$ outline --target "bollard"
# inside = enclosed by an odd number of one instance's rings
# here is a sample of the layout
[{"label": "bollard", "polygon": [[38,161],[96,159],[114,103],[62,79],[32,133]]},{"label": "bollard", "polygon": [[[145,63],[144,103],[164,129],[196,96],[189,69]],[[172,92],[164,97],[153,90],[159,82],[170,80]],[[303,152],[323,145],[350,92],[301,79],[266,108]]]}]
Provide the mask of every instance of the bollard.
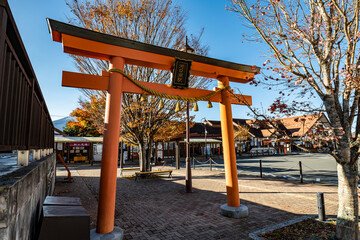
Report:
[{"label": "bollard", "polygon": [[262,160],[259,160],[260,164],[260,178],[262,178]]},{"label": "bollard", "polygon": [[193,156],[193,169],[195,169],[195,158]]},{"label": "bollard", "polygon": [[300,182],[303,183],[303,178],[302,165],[301,161],[299,161],[300,176]]},{"label": "bollard", "polygon": [[317,197],[318,213],[318,218],[320,221],[324,221],[326,220],[325,209],[324,198],[324,194],[321,192],[317,192]]},{"label": "bollard", "polygon": [[212,171],[212,159],[210,157],[210,171]]}]

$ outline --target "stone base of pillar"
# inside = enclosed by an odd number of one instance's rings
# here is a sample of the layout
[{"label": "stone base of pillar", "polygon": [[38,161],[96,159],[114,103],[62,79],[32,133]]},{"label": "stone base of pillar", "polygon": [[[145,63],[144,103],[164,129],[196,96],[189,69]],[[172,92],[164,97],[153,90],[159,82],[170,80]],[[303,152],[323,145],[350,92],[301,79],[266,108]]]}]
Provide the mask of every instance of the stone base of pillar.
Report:
[{"label": "stone base of pillar", "polygon": [[118,227],[114,227],[114,229],[112,232],[104,234],[100,234],[96,232],[96,229],[92,229],[90,232],[90,240],[122,240],[124,236],[124,231],[123,229]]},{"label": "stone base of pillar", "polygon": [[233,207],[226,205],[228,204],[223,204],[222,206],[221,204],[220,211],[221,215],[232,218],[237,218],[237,219],[241,218],[245,218],[248,217],[249,214],[248,209],[249,208],[244,205],[239,206],[241,207]]}]

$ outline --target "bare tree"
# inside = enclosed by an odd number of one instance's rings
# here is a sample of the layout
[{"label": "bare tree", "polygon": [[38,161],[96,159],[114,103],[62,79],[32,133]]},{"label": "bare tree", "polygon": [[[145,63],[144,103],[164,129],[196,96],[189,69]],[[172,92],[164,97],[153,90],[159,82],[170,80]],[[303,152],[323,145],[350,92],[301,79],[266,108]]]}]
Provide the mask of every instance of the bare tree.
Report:
[{"label": "bare tree", "polygon": [[[70,22],[92,30],[139,41],[146,43],[179,50],[183,48],[185,44],[185,37],[187,33],[184,26],[186,20],[183,10],[179,7],[173,5],[171,0],[97,0],[90,1],[86,0],[81,1],[75,0],[71,0],[66,4],[70,7],[72,14],[69,18]],[[128,94],[124,94],[123,99],[121,124],[122,136],[132,143],[139,147],[140,167],[141,171],[145,171],[149,168],[150,162],[146,165],[146,159],[150,160],[151,149],[156,133],[163,127],[167,128],[167,122],[180,122],[184,121],[182,111],[176,113],[174,110],[176,102],[164,99],[165,108],[159,110],[160,99],[156,97],[150,97],[145,101],[141,101],[141,96]],[[126,65],[125,72],[137,80],[146,82],[169,83],[171,77],[170,72],[142,67]],[[76,65],[79,70],[91,74],[100,74],[102,70],[108,70],[108,62],[81,57],[77,56],[73,56]],[[201,32],[197,35],[190,35],[189,42],[195,50],[197,54],[206,55],[207,51],[207,47],[200,44]],[[207,79],[191,77],[190,82],[191,87],[203,88],[207,86]],[[99,92],[83,89],[84,96],[90,97],[95,94],[99,96]],[[185,103],[182,103],[183,110]]]},{"label": "bare tree", "polygon": [[360,34],[359,29],[359,9],[360,1],[342,0],[269,0],[259,1],[231,0],[230,10],[242,16],[255,30],[256,36],[269,47],[271,53],[269,60],[264,63],[265,69],[274,72],[270,77],[264,77],[263,82],[270,81],[288,86],[289,91],[299,90],[300,94],[318,96],[322,102],[322,106],[328,117],[337,142],[337,149],[333,150],[332,155],[337,163],[338,181],[338,193],[339,203],[337,219],[336,238],[341,239],[358,239],[358,198],[357,194],[358,174],[359,141],[358,136],[360,131],[359,104],[359,78],[360,60],[358,42]]}]

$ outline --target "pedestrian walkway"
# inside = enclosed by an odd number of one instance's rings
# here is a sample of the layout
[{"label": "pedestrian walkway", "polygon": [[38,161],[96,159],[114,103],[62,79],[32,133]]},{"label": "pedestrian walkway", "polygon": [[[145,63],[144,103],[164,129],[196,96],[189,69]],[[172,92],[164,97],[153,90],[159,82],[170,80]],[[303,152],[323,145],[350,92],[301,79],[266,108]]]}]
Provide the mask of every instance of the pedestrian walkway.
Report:
[{"label": "pedestrian walkway", "polygon": [[[272,179],[263,179],[252,176],[239,175],[240,196],[241,202],[249,208],[249,217],[244,219],[233,219],[220,216],[220,205],[226,203],[225,178],[222,172],[199,170],[193,170],[193,193],[185,193],[185,169],[176,170],[171,167],[162,167],[162,169],[173,169],[173,178],[143,179],[137,182],[118,176],[115,220],[115,224],[125,230],[125,239],[194,239],[198,240],[209,239],[249,239],[248,233],[292,219],[305,214],[317,214],[316,197],[316,192],[325,192],[326,214],[336,215],[337,203],[337,186],[308,183],[302,184],[295,181]],[[56,194],[64,196],[76,196],[80,197],[84,206],[91,215],[91,227],[94,228],[96,224],[97,198],[99,185],[100,166],[79,165],[72,168],[73,183],[67,183],[59,180],[56,185]],[[66,176],[66,172],[62,167],[58,167],[57,175],[60,180]],[[134,173],[130,171],[123,173],[125,177]]]}]

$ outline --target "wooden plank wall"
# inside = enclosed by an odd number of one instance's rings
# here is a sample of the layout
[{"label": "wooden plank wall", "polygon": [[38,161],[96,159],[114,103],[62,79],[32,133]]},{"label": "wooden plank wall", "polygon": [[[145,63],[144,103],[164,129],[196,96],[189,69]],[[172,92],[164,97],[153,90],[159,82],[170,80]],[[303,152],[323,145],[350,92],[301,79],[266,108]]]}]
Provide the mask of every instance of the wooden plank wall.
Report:
[{"label": "wooden plank wall", "polygon": [[45,149],[54,147],[54,133],[52,121],[37,80],[27,54],[8,5],[6,1],[0,1],[0,152],[6,151],[30,149]]}]

